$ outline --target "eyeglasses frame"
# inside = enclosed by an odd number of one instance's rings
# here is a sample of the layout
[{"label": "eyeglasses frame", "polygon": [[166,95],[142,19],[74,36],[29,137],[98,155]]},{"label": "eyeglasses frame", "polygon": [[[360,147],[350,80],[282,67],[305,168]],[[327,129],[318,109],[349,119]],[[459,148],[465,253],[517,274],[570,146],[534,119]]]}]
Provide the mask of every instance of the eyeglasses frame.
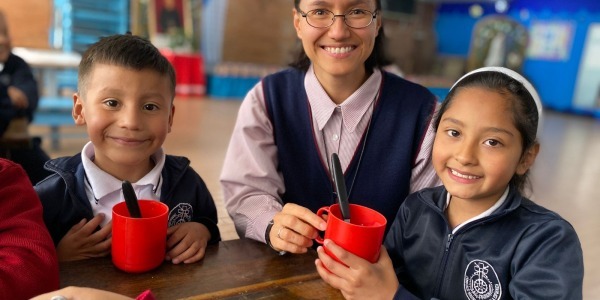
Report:
[{"label": "eyeglasses frame", "polygon": [[[373,12],[369,11],[370,10],[360,9],[371,14],[370,22],[366,25],[362,27],[356,27],[352,26],[347,23],[346,18],[347,13],[345,14],[336,14],[329,10],[325,9],[315,9],[305,12],[298,8],[297,9],[297,10],[300,14],[306,21],[308,25],[314,28],[321,29],[328,28],[332,26],[335,22],[336,17],[343,17],[344,24],[349,27],[355,29],[362,29],[367,27],[371,25],[376,18],[378,14],[377,10]],[[309,23],[308,18],[307,19],[308,14],[316,10],[322,10],[330,12],[333,16],[329,25],[324,27],[317,27]]]}]

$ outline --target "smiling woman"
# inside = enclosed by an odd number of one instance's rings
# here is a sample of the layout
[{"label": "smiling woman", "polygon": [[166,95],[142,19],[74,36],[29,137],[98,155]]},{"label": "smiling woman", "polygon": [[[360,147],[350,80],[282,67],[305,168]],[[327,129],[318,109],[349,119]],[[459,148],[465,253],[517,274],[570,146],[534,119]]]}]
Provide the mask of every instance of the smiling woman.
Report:
[{"label": "smiling woman", "polygon": [[[438,180],[431,166],[429,154],[433,136],[428,120],[435,107],[435,97],[426,89],[382,70],[387,61],[384,55],[383,41],[384,37],[380,1],[372,0],[295,0],[291,9],[295,33],[302,46],[290,68],[267,76],[248,93],[241,105],[221,175],[225,206],[232,217],[239,235],[267,243],[278,252],[302,253],[307,251],[318,231],[324,229],[325,222],[315,214],[320,207],[328,206],[336,201],[331,182],[329,157],[333,153],[338,154],[347,185],[349,202],[366,206],[381,212],[388,220],[393,218],[399,206],[410,191],[437,184]],[[384,154],[388,161],[384,165],[380,159]],[[390,148],[399,150],[389,152]]]}]

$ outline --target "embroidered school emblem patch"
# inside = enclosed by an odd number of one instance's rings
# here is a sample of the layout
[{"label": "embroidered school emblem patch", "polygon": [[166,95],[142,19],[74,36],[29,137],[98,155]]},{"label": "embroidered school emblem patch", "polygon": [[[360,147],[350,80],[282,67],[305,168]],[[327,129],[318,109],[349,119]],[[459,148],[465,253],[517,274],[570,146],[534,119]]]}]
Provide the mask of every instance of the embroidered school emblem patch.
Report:
[{"label": "embroidered school emblem patch", "polygon": [[496,300],[501,298],[502,290],[499,279],[493,267],[488,262],[481,260],[472,260],[467,266],[465,270],[464,281],[464,288],[467,298],[471,300]]},{"label": "embroidered school emblem patch", "polygon": [[193,210],[191,204],[187,203],[180,203],[171,210],[169,214],[169,225],[167,226],[171,227],[178,224],[188,222],[192,220]]}]

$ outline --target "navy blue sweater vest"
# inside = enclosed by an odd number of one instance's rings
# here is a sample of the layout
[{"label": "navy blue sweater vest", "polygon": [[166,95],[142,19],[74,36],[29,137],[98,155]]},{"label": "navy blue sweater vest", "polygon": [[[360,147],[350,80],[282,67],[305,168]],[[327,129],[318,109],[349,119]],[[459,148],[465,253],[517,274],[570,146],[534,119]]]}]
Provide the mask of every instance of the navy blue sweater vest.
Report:
[{"label": "navy blue sweater vest", "polygon": [[[383,71],[383,77],[378,98],[375,103],[372,119],[368,132],[364,133],[351,162],[345,173],[346,185],[349,189],[353,186],[349,196],[350,203],[360,204],[376,210],[383,214],[388,221],[387,231],[393,220],[399,207],[408,194],[412,168],[429,123],[430,118],[435,106],[435,97],[425,88]],[[274,139],[278,149],[278,169],[283,175],[286,191],[281,197],[284,203],[297,203],[315,212],[321,207],[330,205],[336,202],[332,181],[325,162],[320,157],[316,140],[322,137],[314,135],[311,111],[304,85],[305,72],[294,69],[288,69],[265,77],[262,81],[267,111],[274,128]]]}]

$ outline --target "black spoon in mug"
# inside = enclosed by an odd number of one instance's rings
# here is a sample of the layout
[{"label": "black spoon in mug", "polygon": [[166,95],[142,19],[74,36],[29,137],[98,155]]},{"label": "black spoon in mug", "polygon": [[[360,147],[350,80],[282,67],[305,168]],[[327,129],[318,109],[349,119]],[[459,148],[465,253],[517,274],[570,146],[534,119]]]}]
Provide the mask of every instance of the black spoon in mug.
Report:
[{"label": "black spoon in mug", "polygon": [[339,159],[338,155],[336,153],[332,153],[331,157],[332,163],[331,170],[333,179],[340,208],[342,216],[345,222],[350,222],[350,211],[349,207],[348,196],[345,183],[345,180]]},{"label": "black spoon in mug", "polygon": [[133,188],[130,182],[126,180],[122,182],[122,189],[125,200],[129,213],[132,218],[140,218],[142,217],[138,202],[138,200],[136,196]]}]

